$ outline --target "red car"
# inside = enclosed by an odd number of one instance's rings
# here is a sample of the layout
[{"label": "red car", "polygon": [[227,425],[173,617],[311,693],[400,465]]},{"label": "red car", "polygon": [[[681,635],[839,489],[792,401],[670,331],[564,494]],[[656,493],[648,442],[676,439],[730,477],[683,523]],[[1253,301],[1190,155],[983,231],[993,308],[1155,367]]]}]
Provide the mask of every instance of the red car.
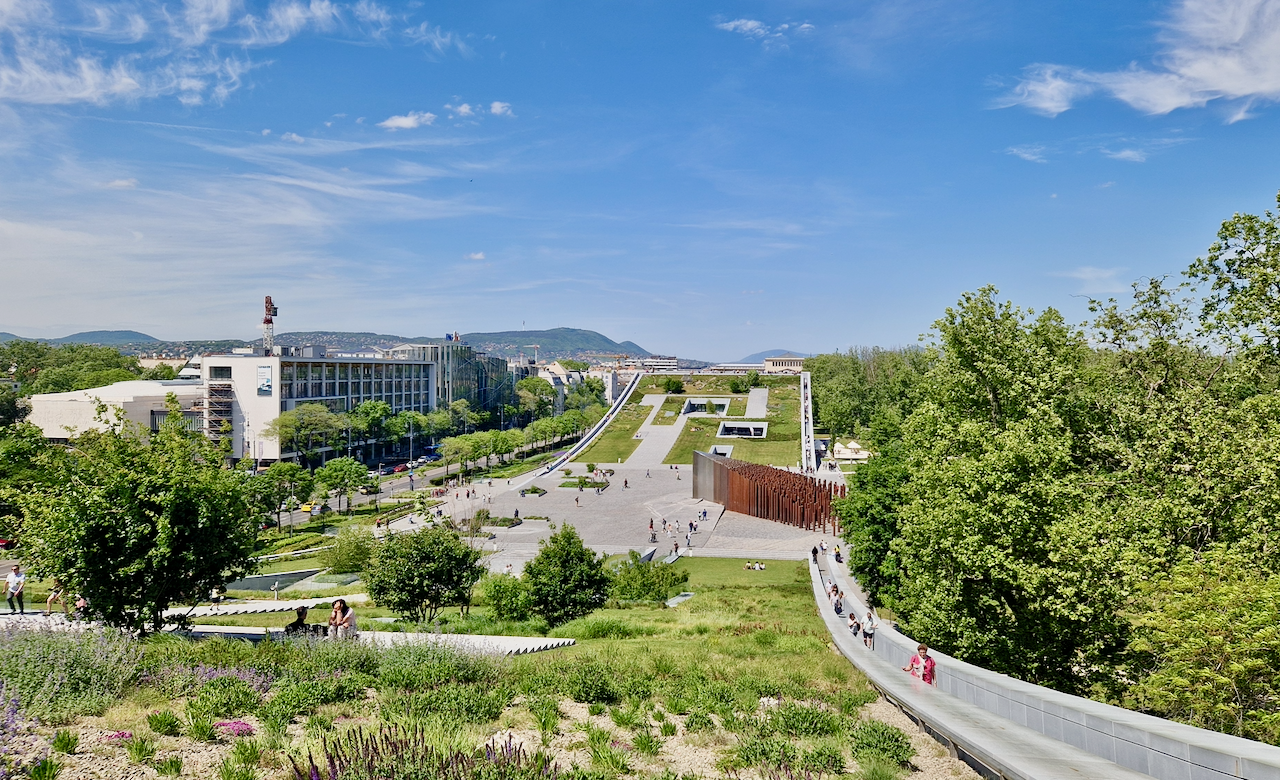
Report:
[{"label": "red car", "polygon": [[408,464],[401,464],[393,468],[393,473],[401,473],[406,471],[410,468]]},{"label": "red car", "polygon": [[0,539],[0,550],[11,550],[15,548],[17,543],[15,540],[4,539]]}]

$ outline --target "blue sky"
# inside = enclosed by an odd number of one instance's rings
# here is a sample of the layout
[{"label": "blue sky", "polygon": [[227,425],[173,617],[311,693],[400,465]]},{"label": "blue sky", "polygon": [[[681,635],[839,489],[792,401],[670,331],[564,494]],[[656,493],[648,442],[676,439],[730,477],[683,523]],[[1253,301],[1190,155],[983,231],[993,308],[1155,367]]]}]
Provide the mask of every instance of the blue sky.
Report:
[{"label": "blue sky", "polygon": [[1017,303],[1084,320],[1086,297],[1121,294],[1136,277],[1178,273],[1211,242],[1223,218],[1273,207],[1280,184],[1280,0],[1186,0],[1176,3],[886,1],[687,3],[618,0],[611,2],[68,2],[0,1],[0,329],[40,337],[98,328],[137,329],[164,338],[255,337],[263,294],[272,294],[281,310],[277,330],[366,330],[409,335],[566,326],[594,329],[657,352],[724,361],[775,346],[809,351],[912,343],[961,293],[991,282]]}]

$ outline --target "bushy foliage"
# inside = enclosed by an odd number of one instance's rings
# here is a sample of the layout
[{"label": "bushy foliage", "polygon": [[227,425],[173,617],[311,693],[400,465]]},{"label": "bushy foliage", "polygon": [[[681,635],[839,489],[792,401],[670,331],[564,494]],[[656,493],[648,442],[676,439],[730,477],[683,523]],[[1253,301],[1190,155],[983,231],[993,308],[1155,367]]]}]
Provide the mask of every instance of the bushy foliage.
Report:
[{"label": "bushy foliage", "polygon": [[365,575],[369,594],[379,605],[386,606],[405,618],[419,622],[433,619],[442,607],[470,603],[471,589],[484,573],[478,562],[483,553],[466,545],[455,531],[439,526],[431,529],[391,536],[376,546]]},{"label": "bushy foliage", "polygon": [[525,621],[531,616],[532,604],[528,588],[521,579],[507,574],[489,576],[484,581],[483,589],[485,598],[495,618],[506,621]]},{"label": "bushy foliage", "polygon": [[442,717],[452,722],[467,723],[486,723],[496,720],[511,703],[514,694],[509,688],[500,685],[447,683],[429,691],[421,692],[406,692],[392,691],[383,697],[380,712],[382,719],[388,722],[406,724],[432,716]]},{"label": "bushy foliage", "polygon": [[377,544],[372,532],[368,527],[354,526],[342,529],[332,541],[332,547],[320,553],[320,563],[333,574],[352,573],[359,573],[366,570]]},{"label": "bushy foliage", "polygon": [[909,738],[901,729],[877,720],[865,720],[858,723],[850,733],[851,751],[855,760],[878,759],[900,765],[906,765],[916,753]]},{"label": "bushy foliage", "polygon": [[682,394],[684,391],[684,384],[682,380],[673,376],[664,376],[658,383],[658,387],[668,394]]},{"label": "bushy foliage", "polygon": [[510,740],[504,743],[490,742],[480,751],[444,751],[434,746],[420,728],[385,727],[376,731],[356,730],[326,740],[319,761],[309,757],[304,764],[292,763],[295,780],[421,780],[444,777],[460,780],[542,780],[559,776],[559,768],[543,753],[530,754]]},{"label": "bushy foliage", "polygon": [[417,644],[401,644],[384,651],[379,670],[378,685],[385,689],[416,690],[429,690],[450,682],[465,684],[490,681],[497,676],[497,668],[492,660],[481,656],[466,654],[445,646],[432,643]]},{"label": "bushy foliage", "polygon": [[47,723],[65,723],[75,716],[99,714],[137,678],[142,650],[140,643],[118,633],[104,630],[60,631],[21,628],[6,624],[0,631],[0,644],[4,649],[4,661],[0,666],[0,678],[8,694],[19,699],[28,715]]},{"label": "bushy foliage", "polygon": [[688,583],[689,573],[677,567],[656,562],[642,560],[639,553],[632,549],[627,560],[620,562],[613,568],[611,596],[620,600],[663,601]]},{"label": "bushy foliage", "polygon": [[539,541],[540,550],[538,555],[525,566],[524,579],[529,590],[534,611],[545,619],[553,627],[590,613],[605,603],[610,585],[610,578],[603,565],[604,558],[585,546],[573,526],[565,525],[548,539]]},{"label": "bushy foliage", "polygon": [[201,712],[216,718],[228,718],[254,712],[261,700],[261,694],[243,679],[233,676],[217,677],[202,685],[196,693],[188,702],[188,710]]}]

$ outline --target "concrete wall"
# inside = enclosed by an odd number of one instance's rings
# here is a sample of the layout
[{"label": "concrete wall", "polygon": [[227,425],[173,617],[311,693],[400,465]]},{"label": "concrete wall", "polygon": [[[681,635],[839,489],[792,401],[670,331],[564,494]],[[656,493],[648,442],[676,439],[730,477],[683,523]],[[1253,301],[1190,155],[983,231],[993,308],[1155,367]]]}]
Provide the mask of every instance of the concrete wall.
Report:
[{"label": "concrete wall", "polygon": [[[931,650],[937,664],[937,689],[963,702],[1055,740],[1116,764],[1162,780],[1225,780],[1229,778],[1249,778],[1253,780],[1280,780],[1280,748],[1174,722],[1037,686],[954,659]],[[883,623],[876,636],[874,655],[896,668],[905,666],[919,643]],[[827,567],[846,594],[846,610],[855,610],[860,617],[868,612],[865,603],[852,594],[860,592],[833,561]]]}]

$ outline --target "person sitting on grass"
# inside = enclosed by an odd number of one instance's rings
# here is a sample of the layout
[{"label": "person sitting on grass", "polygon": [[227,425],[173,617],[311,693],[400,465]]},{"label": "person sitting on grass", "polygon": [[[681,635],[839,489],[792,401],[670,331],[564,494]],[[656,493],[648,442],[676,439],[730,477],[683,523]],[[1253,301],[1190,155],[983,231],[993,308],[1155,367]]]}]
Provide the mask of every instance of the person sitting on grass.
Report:
[{"label": "person sitting on grass", "polygon": [[305,634],[308,629],[306,624],[306,620],[309,610],[307,606],[303,605],[296,608],[295,612],[296,618],[294,621],[286,625],[284,630],[286,635],[296,635]]}]

